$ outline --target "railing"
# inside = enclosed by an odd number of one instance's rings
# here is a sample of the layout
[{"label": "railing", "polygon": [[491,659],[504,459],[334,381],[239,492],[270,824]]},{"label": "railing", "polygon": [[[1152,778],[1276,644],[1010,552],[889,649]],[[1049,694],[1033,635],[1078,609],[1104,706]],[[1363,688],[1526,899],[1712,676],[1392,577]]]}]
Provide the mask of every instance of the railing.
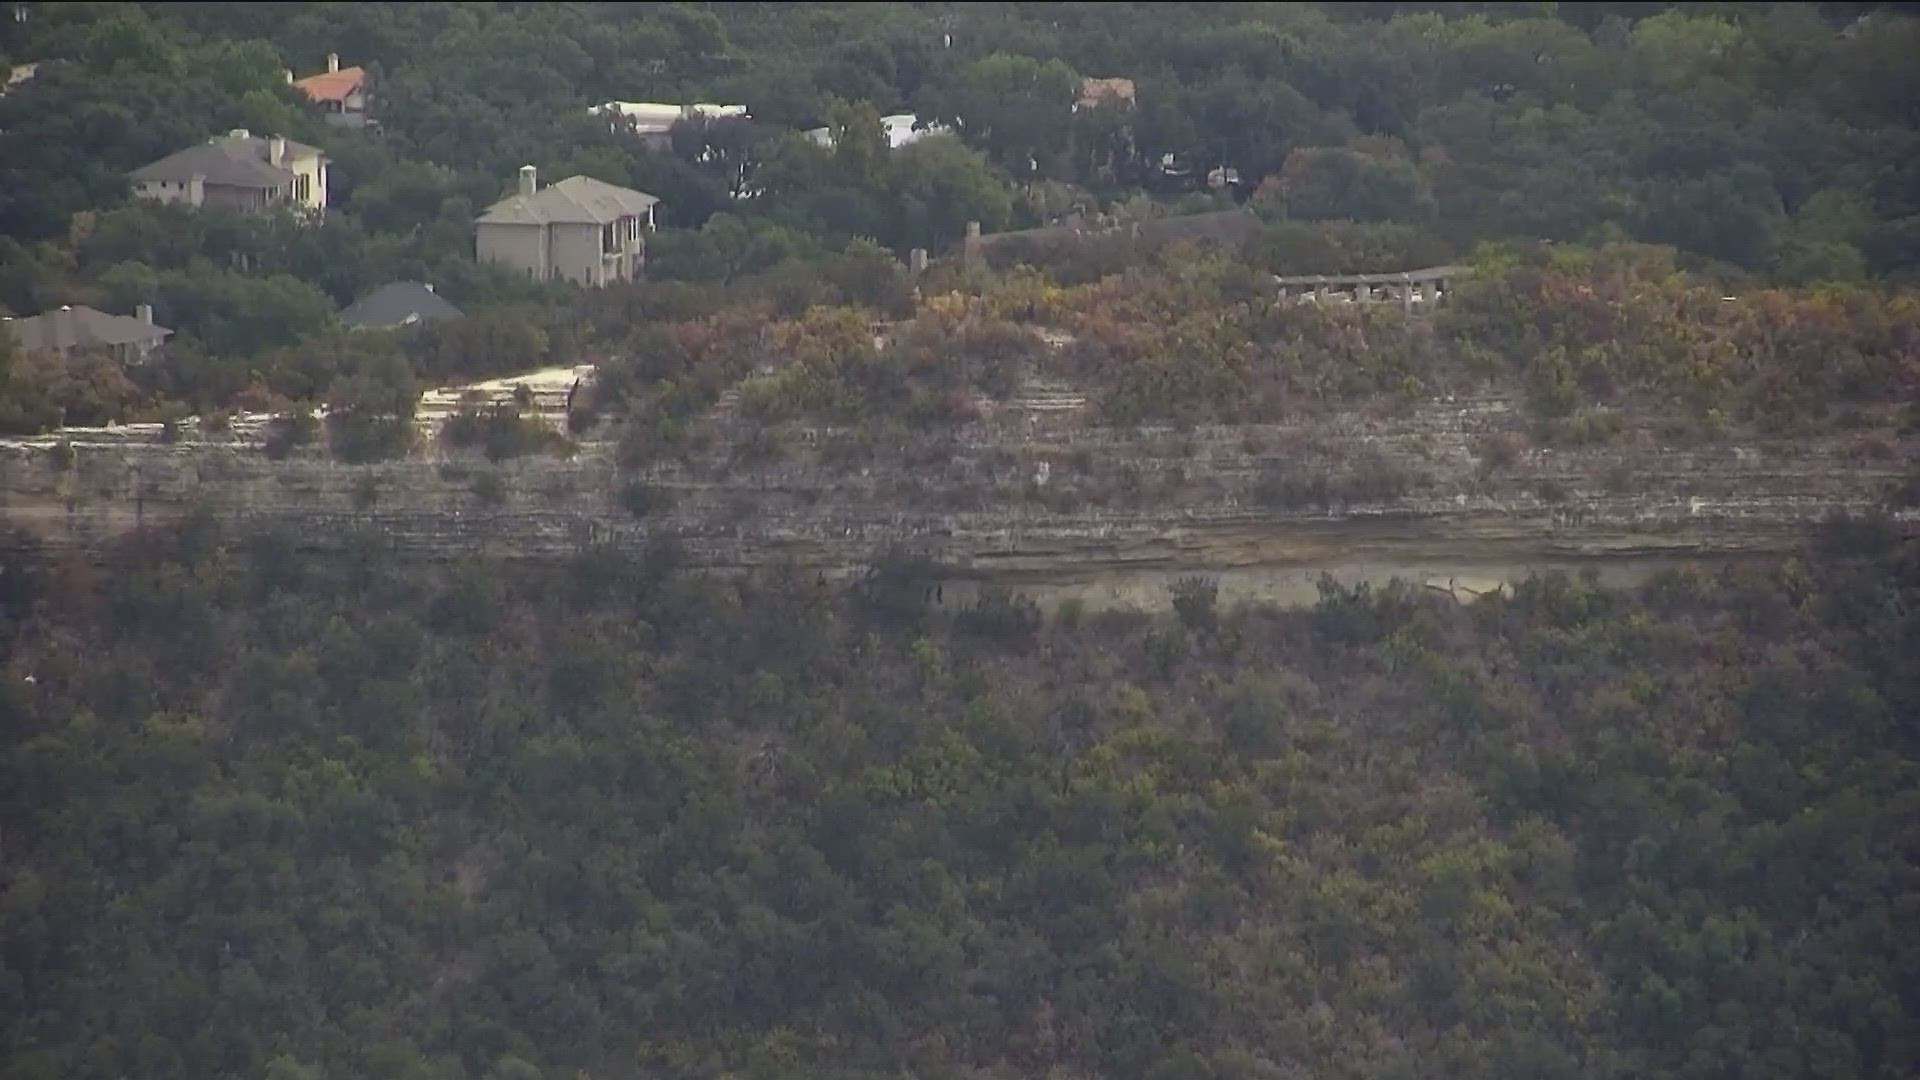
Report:
[{"label": "railing", "polygon": [[1450,291],[1453,281],[1471,273],[1471,268],[1460,266],[1442,266],[1396,273],[1337,275],[1310,275],[1274,276],[1272,280],[1282,300],[1297,298],[1302,303],[1358,303],[1399,301],[1410,311],[1415,303],[1434,303]]}]

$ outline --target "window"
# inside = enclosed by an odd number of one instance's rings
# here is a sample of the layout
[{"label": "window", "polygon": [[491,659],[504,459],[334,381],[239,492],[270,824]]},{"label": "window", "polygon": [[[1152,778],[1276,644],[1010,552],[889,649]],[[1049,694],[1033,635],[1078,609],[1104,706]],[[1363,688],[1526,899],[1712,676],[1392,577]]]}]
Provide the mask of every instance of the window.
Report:
[{"label": "window", "polygon": [[602,231],[603,254],[614,253],[618,247],[616,224],[604,225]]},{"label": "window", "polygon": [[298,174],[296,184],[296,199],[304,203],[309,199],[310,183],[310,177],[305,174]]}]

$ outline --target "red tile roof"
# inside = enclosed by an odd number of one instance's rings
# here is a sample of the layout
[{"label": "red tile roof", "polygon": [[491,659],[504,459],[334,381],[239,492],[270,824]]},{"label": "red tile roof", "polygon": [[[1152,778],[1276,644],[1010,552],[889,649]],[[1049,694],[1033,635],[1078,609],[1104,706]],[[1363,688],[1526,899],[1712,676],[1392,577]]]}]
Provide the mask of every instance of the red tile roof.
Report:
[{"label": "red tile roof", "polygon": [[336,72],[328,72],[297,80],[293,85],[305,92],[310,99],[317,103],[343,101],[362,87],[365,79],[365,71],[360,65],[341,69]]}]

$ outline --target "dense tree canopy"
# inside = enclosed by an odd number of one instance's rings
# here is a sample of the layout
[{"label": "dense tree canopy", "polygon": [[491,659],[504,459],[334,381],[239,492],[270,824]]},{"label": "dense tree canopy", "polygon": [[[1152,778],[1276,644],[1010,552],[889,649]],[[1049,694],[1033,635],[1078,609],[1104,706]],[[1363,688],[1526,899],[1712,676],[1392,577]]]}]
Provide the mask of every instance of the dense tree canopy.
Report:
[{"label": "dense tree canopy", "polygon": [[0,1070],[14,1077],[501,1076],[1276,1076],[1897,1077],[1913,1075],[1916,941],[1901,925],[1916,896],[1914,746],[1920,562],[1880,530],[1836,529],[1806,561],[1766,570],[1672,573],[1632,592],[1550,577],[1465,606],[1420,588],[1327,588],[1312,611],[1222,608],[1205,580],[1184,581],[1158,616],[1048,617],[1001,591],[935,610],[923,562],[885,559],[855,587],[666,575],[672,557],[589,554],[546,571],[471,565],[432,577],[371,547],[339,562],[300,555],[285,536],[151,535],[109,576],[75,564],[8,563],[0,614],[10,657],[0,699],[0,809],[7,824],[0,911]]}]

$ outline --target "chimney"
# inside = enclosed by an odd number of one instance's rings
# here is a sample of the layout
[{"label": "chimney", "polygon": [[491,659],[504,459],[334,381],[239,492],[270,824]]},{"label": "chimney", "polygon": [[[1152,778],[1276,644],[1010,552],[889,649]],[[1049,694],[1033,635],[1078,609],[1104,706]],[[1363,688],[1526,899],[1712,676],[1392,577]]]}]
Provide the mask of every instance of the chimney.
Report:
[{"label": "chimney", "polygon": [[981,227],[979,221],[967,221],[965,235],[962,247],[962,254],[965,264],[970,267],[978,266],[982,256],[982,248]]},{"label": "chimney", "polygon": [[917,275],[926,271],[929,261],[929,251],[925,248],[916,247],[909,251],[909,269],[910,273]]},{"label": "chimney", "polygon": [[276,167],[282,166],[285,159],[286,143],[285,138],[277,135],[271,137],[268,142],[268,163]]},{"label": "chimney", "polygon": [[327,65],[329,73],[336,73],[340,70],[339,54],[330,52],[327,57]]},{"label": "chimney", "polygon": [[536,168],[531,165],[523,165],[519,171],[519,194],[523,196],[531,196],[537,192]]},{"label": "chimney", "polygon": [[154,314],[152,304],[141,304],[137,306],[136,313],[140,321],[151,326],[154,321]]},{"label": "chimney", "polygon": [[435,286],[430,282],[423,283],[426,290],[430,293],[435,292]]}]

